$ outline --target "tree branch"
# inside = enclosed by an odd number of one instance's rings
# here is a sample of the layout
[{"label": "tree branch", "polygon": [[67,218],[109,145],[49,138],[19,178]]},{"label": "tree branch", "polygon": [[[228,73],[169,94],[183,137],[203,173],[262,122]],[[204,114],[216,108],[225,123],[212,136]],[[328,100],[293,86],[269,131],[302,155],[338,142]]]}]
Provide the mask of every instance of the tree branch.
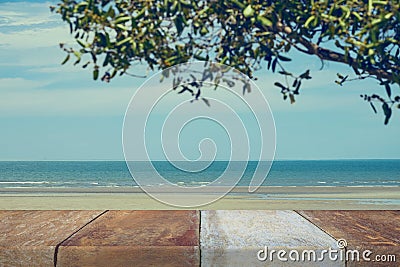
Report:
[{"label": "tree branch", "polygon": [[[299,46],[293,46],[299,51],[310,55],[314,55],[318,56],[321,60],[325,60],[337,62],[342,63],[349,65],[355,69],[360,69],[365,71],[372,75],[374,75],[380,79],[384,79],[393,80],[393,74],[384,70],[368,66],[359,66],[357,62],[352,57],[348,56],[346,60],[345,55],[331,50],[329,49],[323,48],[316,44],[298,35],[295,40],[306,48],[306,50],[298,47]],[[275,29],[280,32],[288,34],[292,33],[292,28],[285,26],[279,22],[275,25]],[[284,39],[288,42],[290,40]]]}]

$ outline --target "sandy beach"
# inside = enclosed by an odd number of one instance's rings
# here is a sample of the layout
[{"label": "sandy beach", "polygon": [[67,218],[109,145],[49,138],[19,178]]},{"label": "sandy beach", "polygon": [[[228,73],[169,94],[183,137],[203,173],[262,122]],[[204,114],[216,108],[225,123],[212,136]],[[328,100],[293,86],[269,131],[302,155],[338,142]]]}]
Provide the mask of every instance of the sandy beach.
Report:
[{"label": "sandy beach", "polygon": [[[224,197],[210,204],[195,208],[204,210],[211,209],[251,209],[256,210],[265,209],[296,210],[294,209],[310,210],[400,210],[400,187],[262,187],[254,193],[248,193],[246,187],[237,187]],[[30,188],[0,189],[0,209],[14,210],[23,209],[46,210],[52,209],[56,210],[71,210],[75,209],[86,210],[119,210],[124,209],[128,210],[179,209],[179,208],[167,205],[152,198],[138,188],[97,188],[93,189],[77,188]],[[178,194],[171,192],[167,192],[171,198],[195,198],[200,199],[204,198],[205,194]],[[219,191],[211,188],[209,194],[214,194]]]}]

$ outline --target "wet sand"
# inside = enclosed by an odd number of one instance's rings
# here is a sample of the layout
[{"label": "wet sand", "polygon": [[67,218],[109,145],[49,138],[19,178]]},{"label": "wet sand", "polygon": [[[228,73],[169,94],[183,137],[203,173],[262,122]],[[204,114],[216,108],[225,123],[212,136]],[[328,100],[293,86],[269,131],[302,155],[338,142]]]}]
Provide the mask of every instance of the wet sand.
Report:
[{"label": "wet sand", "polygon": [[[400,210],[400,187],[262,187],[254,193],[249,193],[247,187],[238,187],[221,199],[210,204],[194,208],[203,210],[212,209],[250,209],[255,210],[268,209],[293,210]],[[20,209],[41,210],[117,210],[127,210],[180,209],[162,203],[150,197],[139,188],[130,188],[30,188],[0,189],[0,209],[16,210]],[[178,198],[203,199],[208,194],[218,194],[224,188],[207,188],[208,192],[190,194],[166,192],[171,198]]]}]

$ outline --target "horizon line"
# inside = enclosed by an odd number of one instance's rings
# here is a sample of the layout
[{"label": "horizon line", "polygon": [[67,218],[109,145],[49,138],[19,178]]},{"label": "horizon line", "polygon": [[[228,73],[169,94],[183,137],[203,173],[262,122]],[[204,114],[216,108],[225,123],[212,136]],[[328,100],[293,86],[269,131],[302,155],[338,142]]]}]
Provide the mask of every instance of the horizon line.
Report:
[{"label": "horizon line", "polygon": [[[0,159],[0,162],[127,162],[123,159],[44,159],[40,160],[32,159]],[[342,161],[363,160],[400,160],[400,158],[322,158],[298,159],[295,158],[291,159],[275,159],[271,161]],[[248,160],[235,160],[231,162],[241,162],[246,161],[250,162],[259,161],[270,161],[268,160],[259,160],[252,159]],[[157,159],[155,160],[150,160],[153,162],[171,162],[167,160]],[[214,160],[214,162],[226,162],[230,160]],[[189,162],[191,161],[182,161],[177,160],[172,162]],[[135,162],[144,162],[147,160],[138,160]],[[192,161],[193,163],[197,161]]]}]

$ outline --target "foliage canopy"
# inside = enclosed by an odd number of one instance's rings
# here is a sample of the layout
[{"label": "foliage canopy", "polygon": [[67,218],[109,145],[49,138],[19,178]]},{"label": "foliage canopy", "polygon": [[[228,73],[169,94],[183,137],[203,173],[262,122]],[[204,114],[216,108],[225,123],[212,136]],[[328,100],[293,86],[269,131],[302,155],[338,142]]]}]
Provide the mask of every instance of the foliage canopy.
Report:
[{"label": "foliage canopy", "polygon": [[317,56],[322,62],[331,61],[348,65],[352,75],[339,74],[336,81],[339,85],[352,80],[371,78],[378,80],[383,89],[384,94],[362,95],[377,113],[374,102],[381,104],[385,117],[385,125],[389,121],[394,107],[400,108],[400,96],[392,94],[392,87],[400,86],[400,40],[400,0],[288,0],[276,1],[250,0],[210,1],[194,0],[89,0],[83,1],[63,0],[56,7],[51,7],[52,11],[59,13],[63,20],[67,22],[79,46],[69,47],[59,44],[68,55],[63,63],[67,62],[71,56],[76,59],[74,64],[81,64],[85,68],[90,65],[93,67],[93,78],[98,80],[100,72],[103,81],[108,81],[118,74],[136,75],[129,72],[130,67],[139,62],[145,62],[150,69],[163,69],[195,59],[223,63],[239,70],[254,79],[254,71],[265,68],[285,76],[284,83],[274,83],[280,89],[284,99],[288,99],[293,103],[304,79],[311,79],[310,71],[306,70],[300,75],[291,74],[287,69],[291,62],[288,52],[293,49],[305,54]]}]

